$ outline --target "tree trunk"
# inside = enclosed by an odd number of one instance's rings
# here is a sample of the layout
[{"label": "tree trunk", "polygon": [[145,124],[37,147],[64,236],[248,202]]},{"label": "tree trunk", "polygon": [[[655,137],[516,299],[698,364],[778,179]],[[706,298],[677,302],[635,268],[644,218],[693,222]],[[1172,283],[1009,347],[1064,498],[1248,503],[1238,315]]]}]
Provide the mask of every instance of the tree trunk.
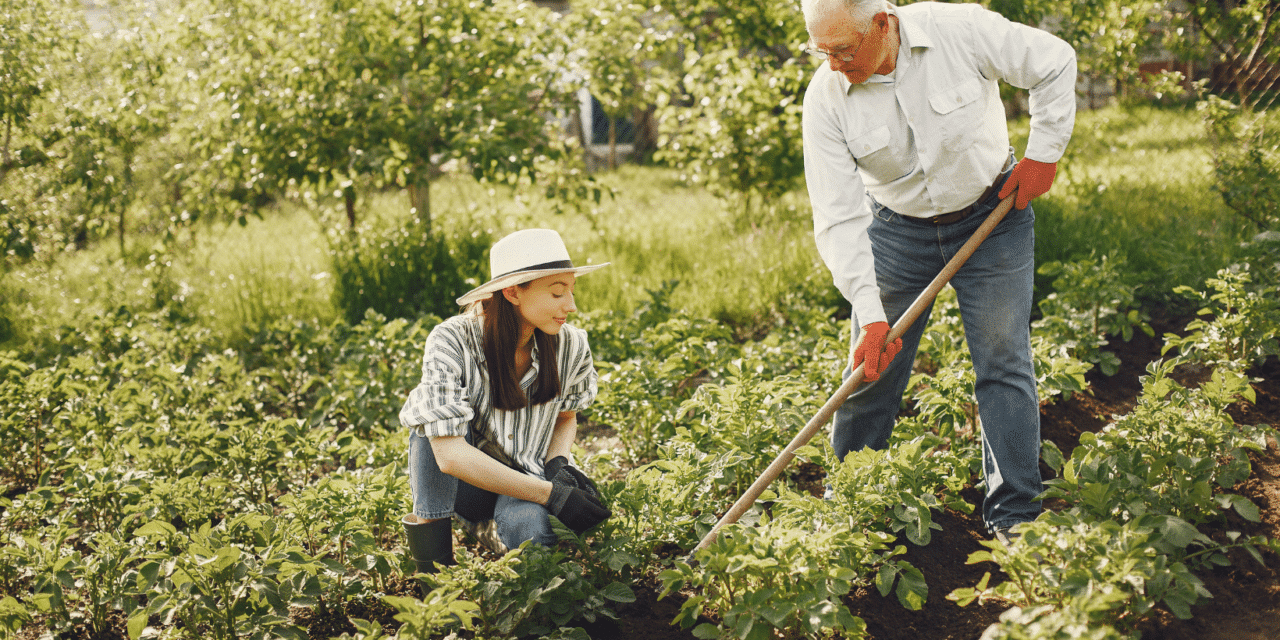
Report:
[{"label": "tree trunk", "polygon": [[346,212],[349,223],[349,228],[354,230],[356,226],[355,204],[356,196],[354,188],[349,186],[343,189],[343,194]]},{"label": "tree trunk", "polygon": [[427,170],[421,168],[409,177],[409,193],[411,207],[415,210],[417,218],[422,222],[428,234],[431,230],[431,216],[429,196],[430,192],[430,177]]},{"label": "tree trunk", "polygon": [[616,119],[612,117],[608,117],[609,130],[608,128],[610,153],[609,154],[609,167],[611,170],[616,169],[618,165],[617,160],[617,145],[616,140],[617,136],[616,125]]}]

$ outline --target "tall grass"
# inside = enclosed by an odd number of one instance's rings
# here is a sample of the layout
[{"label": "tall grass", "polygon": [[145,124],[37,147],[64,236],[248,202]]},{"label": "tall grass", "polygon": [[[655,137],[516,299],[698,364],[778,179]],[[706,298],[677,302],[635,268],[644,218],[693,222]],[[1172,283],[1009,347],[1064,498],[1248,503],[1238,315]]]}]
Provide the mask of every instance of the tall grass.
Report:
[{"label": "tall grass", "polygon": [[[1204,124],[1192,107],[1162,108],[1143,106],[1080,112],[1067,154],[1059,164],[1059,175],[1050,194],[1035,201],[1037,220],[1037,263],[1077,260],[1094,253],[1125,256],[1139,298],[1158,304],[1177,304],[1172,292],[1179,284],[1197,288],[1239,252],[1239,243],[1250,235],[1248,226],[1225,206],[1213,186],[1211,158]],[[1021,149],[1025,142],[1026,121],[1012,125],[1011,131],[1022,133],[1014,143]],[[1048,282],[1037,282],[1041,291]]]},{"label": "tall grass", "polygon": [[[550,227],[561,232],[577,264],[612,262],[612,266],[580,279],[577,298],[581,309],[631,313],[669,281],[679,281],[666,303],[691,315],[725,321],[742,335],[765,331],[791,303],[845,307],[814,247],[807,194],[801,188],[762,208],[749,220],[731,212],[706,191],[679,183],[671,170],[648,167],[627,167],[595,178],[617,196],[559,209],[540,195],[539,186],[517,190],[477,183],[467,176],[451,175],[432,185],[432,228],[451,237],[499,237],[520,227]],[[346,224],[336,209],[313,210],[286,203],[243,226],[202,226],[184,246],[154,255],[146,249],[156,240],[135,235],[125,260],[112,243],[61,256],[52,266],[28,262],[0,278],[0,309],[7,318],[9,338],[0,348],[37,340],[51,327],[74,323],[116,306],[175,310],[235,344],[276,319],[292,316],[328,322],[340,316],[333,303],[333,274],[327,230]],[[1205,127],[1190,108],[1116,107],[1078,115],[1075,133],[1052,192],[1037,200],[1037,261],[1072,261],[1093,253],[1125,255],[1140,299],[1169,304],[1175,285],[1199,286],[1217,269],[1231,261],[1249,230],[1224,206],[1213,188]],[[390,229],[409,221],[409,204],[402,192],[370,193],[358,201],[360,219],[373,228]],[[1009,125],[1018,152],[1025,148],[1026,120]],[[482,265],[459,286],[467,290],[490,277]]]}]

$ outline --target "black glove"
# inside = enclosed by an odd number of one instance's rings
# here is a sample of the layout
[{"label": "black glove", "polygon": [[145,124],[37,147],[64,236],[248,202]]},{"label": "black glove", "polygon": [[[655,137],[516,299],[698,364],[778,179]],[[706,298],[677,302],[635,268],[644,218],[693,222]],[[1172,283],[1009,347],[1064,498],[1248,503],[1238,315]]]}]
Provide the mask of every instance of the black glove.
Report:
[{"label": "black glove", "polygon": [[577,487],[573,476],[563,469],[552,480],[553,487],[546,506],[549,512],[556,517],[570,529],[579,535],[604,521],[611,516],[611,512],[593,495]]},{"label": "black glove", "polygon": [[563,470],[571,474],[576,487],[595,497],[599,497],[599,492],[595,484],[582,471],[570,464],[565,456],[557,456],[545,462],[544,469],[544,478],[553,481]]}]

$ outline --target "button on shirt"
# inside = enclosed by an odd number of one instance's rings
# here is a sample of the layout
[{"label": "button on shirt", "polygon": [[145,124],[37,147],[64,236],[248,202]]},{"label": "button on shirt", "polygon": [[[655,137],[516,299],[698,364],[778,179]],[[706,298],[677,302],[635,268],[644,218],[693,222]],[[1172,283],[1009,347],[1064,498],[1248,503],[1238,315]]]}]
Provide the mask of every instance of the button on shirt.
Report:
[{"label": "button on shirt", "polygon": [[[482,347],[482,318],[477,315],[459,315],[444,321],[433,329],[427,339],[423,360],[421,382],[412,390],[398,417],[402,425],[425,437],[466,436],[472,428],[497,443],[510,458],[527,472],[538,475],[543,473],[544,461],[558,413],[585,409],[597,395],[598,380],[585,331],[567,324],[562,326],[559,336],[556,362],[561,386],[561,393],[549,402],[512,411],[495,409],[492,404],[488,372]],[[540,368],[538,347],[535,341],[531,368],[519,383],[528,398]]]},{"label": "button on shirt", "polygon": [[974,202],[995,180],[1009,155],[1008,131],[997,80],[1029,90],[1031,119],[1026,157],[1043,162],[1058,162],[1070,138],[1074,122],[1076,64],[1074,51],[1066,42],[1046,32],[1013,22],[978,5],[923,3],[896,8],[901,42],[895,69],[890,75],[876,75],[856,86],[825,63],[816,71],[805,94],[803,106],[803,142],[806,182],[812,204],[816,245],[839,290],[850,303],[860,325],[886,320],[880,301],[867,229],[871,220],[869,193],[879,203],[905,216],[930,217],[961,209]]}]

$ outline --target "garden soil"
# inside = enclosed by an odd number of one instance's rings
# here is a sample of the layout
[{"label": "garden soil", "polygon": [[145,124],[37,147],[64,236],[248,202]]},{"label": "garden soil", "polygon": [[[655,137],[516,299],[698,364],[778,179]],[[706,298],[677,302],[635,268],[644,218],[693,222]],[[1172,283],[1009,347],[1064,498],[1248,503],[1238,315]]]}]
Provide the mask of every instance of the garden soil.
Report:
[{"label": "garden soil", "polygon": [[[987,571],[1001,579],[998,566],[989,563],[970,565],[965,560],[988,539],[977,511],[969,515],[948,510],[934,517],[943,530],[934,532],[928,546],[908,545],[907,559],[923,572],[930,588],[927,601],[921,612],[904,609],[893,596],[881,597],[874,588],[861,588],[845,597],[851,612],[864,620],[871,640],[977,640],[1007,607],[996,603],[960,607],[944,597],[955,589],[975,586]],[[1200,575],[1213,599],[1194,608],[1191,620],[1180,620],[1164,609],[1138,627],[1144,640],[1275,640],[1280,637],[1280,557],[1267,553],[1264,567],[1242,554],[1232,558],[1232,564]],[[1156,338],[1138,334],[1131,342],[1110,345],[1123,362],[1119,372],[1109,378],[1093,372],[1088,391],[1041,407],[1042,437],[1054,442],[1065,454],[1073,450],[1083,432],[1097,432],[1116,415],[1123,415],[1133,407],[1147,363],[1159,359],[1163,335],[1185,326],[1187,318],[1175,321],[1155,320]],[[603,621],[586,628],[596,640],[686,640],[695,637],[688,631],[671,624],[683,603],[677,595],[659,599],[657,583],[634,585],[637,601],[618,607],[619,622]],[[1280,451],[1274,441],[1265,453],[1250,454],[1255,473],[1233,491],[1254,501],[1261,508],[1261,524],[1236,519],[1223,526],[1201,528],[1207,534],[1223,540],[1227,530],[1280,539]],[[393,609],[375,598],[348,601],[344,615],[319,615],[309,608],[294,611],[294,622],[308,629],[311,638],[319,640],[356,632],[347,616],[380,622],[389,635],[399,626]],[[1239,402],[1230,409],[1237,424],[1267,424],[1280,428],[1280,362],[1272,358],[1253,372],[1256,402]],[[110,634],[93,638],[83,628],[61,637],[67,640],[124,640],[122,615]],[[799,468],[790,470],[802,482],[821,487],[821,469]],[[416,580],[403,579],[390,589],[397,595],[417,595]],[[1198,384],[1207,373],[1189,368],[1178,373],[1185,384]],[[19,640],[37,640],[41,628],[33,623],[16,635]],[[961,495],[973,505],[981,504],[981,491],[971,485]],[[484,555],[472,541],[461,543]],[[1052,471],[1041,467],[1047,479]]]},{"label": "garden soil", "polygon": [[[922,611],[907,611],[892,594],[883,598],[874,587],[858,589],[845,598],[851,612],[866,621],[868,637],[873,640],[977,640],[1008,606],[994,603],[961,607],[945,597],[955,589],[976,586],[987,571],[994,581],[1003,577],[996,564],[966,564],[967,558],[988,540],[978,509],[970,515],[947,510],[934,518],[942,527],[925,547],[908,545],[907,559],[925,574],[930,592]],[[1193,608],[1193,618],[1181,621],[1165,609],[1138,628],[1145,640],[1280,640],[1280,557],[1267,553],[1265,568],[1242,553],[1232,559],[1232,565],[1199,575],[1214,598]],[[1190,318],[1154,320],[1155,338],[1138,333],[1130,342],[1116,342],[1109,346],[1121,358],[1122,368],[1110,378],[1093,372],[1088,391],[1041,407],[1042,437],[1053,442],[1068,456],[1083,433],[1100,431],[1116,415],[1124,415],[1133,409],[1147,364],[1159,359],[1164,333],[1178,333]],[[1265,453],[1250,455],[1255,474],[1233,490],[1257,503],[1263,515],[1261,524],[1235,519],[1226,526],[1202,527],[1203,532],[1222,540],[1228,530],[1280,539],[1280,451],[1274,441]],[[679,606],[668,599],[656,601],[652,589],[639,589],[639,601],[623,610],[621,626],[598,630],[592,637],[628,640],[693,638],[692,634],[669,625]],[[1230,411],[1237,424],[1267,424],[1280,428],[1280,363],[1274,357],[1251,372],[1257,402],[1239,402]],[[1199,384],[1206,372],[1188,368],[1177,375],[1185,385]],[[981,489],[970,487],[961,495],[974,506],[981,504]],[[1041,465],[1045,478],[1052,478],[1052,471]]]},{"label": "garden soil", "polygon": [[[955,589],[974,586],[990,571],[993,582],[1004,577],[992,563],[969,564],[965,561],[989,539],[977,508],[971,515],[948,510],[934,517],[941,528],[924,547],[907,544],[906,559],[922,571],[928,581],[929,597],[921,611],[907,611],[892,594],[884,598],[872,587],[858,589],[844,598],[852,613],[865,621],[870,640],[977,640],[1008,606],[992,602],[961,607],[945,597]],[[1138,627],[1144,640],[1280,640],[1280,557],[1268,554],[1265,568],[1243,554],[1232,558],[1232,565],[1199,575],[1214,599],[1193,608],[1193,618],[1182,621],[1164,609]],[[1123,364],[1111,378],[1091,372],[1088,391],[1041,407],[1041,435],[1069,455],[1084,432],[1097,432],[1116,415],[1124,415],[1133,408],[1147,364],[1159,359],[1164,334],[1178,331],[1190,319],[1154,320],[1155,338],[1139,334],[1130,341],[1110,344]],[[595,640],[690,640],[692,633],[671,624],[683,601],[675,595],[659,600],[660,586],[656,582],[634,585],[637,601],[618,607],[619,622],[601,621],[586,628]],[[1236,519],[1220,527],[1201,527],[1204,532],[1221,540],[1228,530],[1280,539],[1280,453],[1274,441],[1265,453],[1251,455],[1255,474],[1233,491],[1254,500],[1262,512],[1261,524]],[[1280,428],[1280,363],[1274,357],[1253,372],[1256,403],[1241,402],[1233,406],[1230,413],[1238,424],[1268,424]],[[309,610],[294,619],[309,626],[314,639],[328,638],[355,631],[345,619],[309,619]],[[397,627],[392,610],[377,601],[350,603],[348,615],[380,621],[390,634]],[[821,469],[799,467],[788,471],[802,483],[821,490]],[[1184,384],[1195,385],[1207,377],[1206,371],[1185,367],[1176,375]],[[969,486],[961,496],[976,507],[982,501],[981,489]],[[404,596],[416,592],[416,585],[406,581],[399,590]],[[1045,478],[1052,477],[1052,471],[1041,465]]]}]

